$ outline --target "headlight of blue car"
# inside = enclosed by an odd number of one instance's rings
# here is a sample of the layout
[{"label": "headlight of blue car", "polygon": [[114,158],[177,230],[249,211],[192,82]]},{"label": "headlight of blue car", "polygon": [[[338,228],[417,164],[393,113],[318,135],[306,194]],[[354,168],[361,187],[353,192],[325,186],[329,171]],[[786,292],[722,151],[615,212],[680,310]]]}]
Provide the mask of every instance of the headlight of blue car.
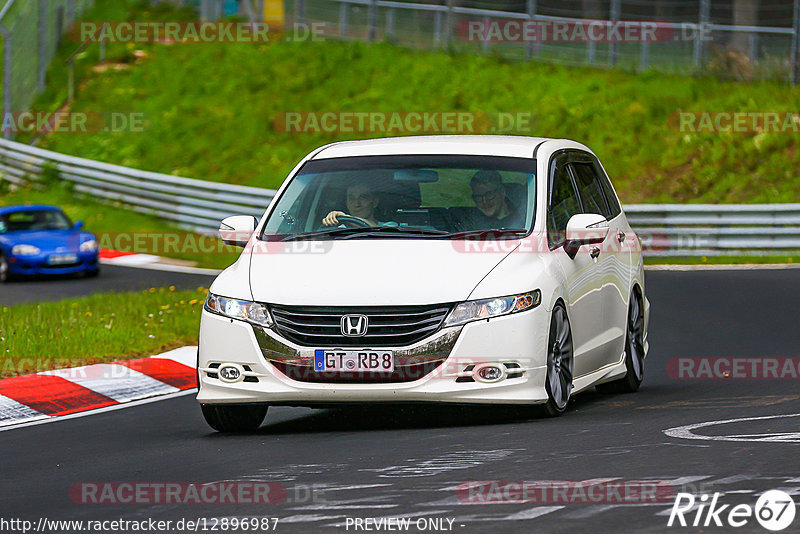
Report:
[{"label": "headlight of blue car", "polygon": [[91,240],[83,242],[80,246],[80,252],[94,252],[98,250],[98,244],[96,240]]},{"label": "headlight of blue car", "polygon": [[39,248],[35,246],[26,244],[21,244],[19,245],[15,245],[12,249],[12,254],[16,256],[30,256],[37,255],[41,252]]}]

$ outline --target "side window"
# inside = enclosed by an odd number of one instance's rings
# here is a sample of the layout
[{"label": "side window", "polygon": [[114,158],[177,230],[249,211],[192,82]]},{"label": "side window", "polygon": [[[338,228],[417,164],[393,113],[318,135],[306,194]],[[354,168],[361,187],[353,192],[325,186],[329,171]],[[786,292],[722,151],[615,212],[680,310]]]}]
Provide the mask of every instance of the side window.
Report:
[{"label": "side window", "polygon": [[599,162],[596,158],[592,158],[594,170],[597,176],[598,176],[610,210],[610,215],[609,219],[613,218],[619,215],[621,211],[621,208],[611,184],[609,179],[603,170]]},{"label": "side window", "polygon": [[571,165],[582,203],[584,213],[593,213],[600,214],[608,219],[612,218],[599,180],[595,173],[594,166],[588,162],[573,162]]},{"label": "side window", "polygon": [[550,198],[548,204],[548,240],[551,247],[560,243],[565,239],[567,223],[572,216],[581,212],[580,203],[574,186],[567,168],[565,157],[557,157],[551,165],[550,174]]}]

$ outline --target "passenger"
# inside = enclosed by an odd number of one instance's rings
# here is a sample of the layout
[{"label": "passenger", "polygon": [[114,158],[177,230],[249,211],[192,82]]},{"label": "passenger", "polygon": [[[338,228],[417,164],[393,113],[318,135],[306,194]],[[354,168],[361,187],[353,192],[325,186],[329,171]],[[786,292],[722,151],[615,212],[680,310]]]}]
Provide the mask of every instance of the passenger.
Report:
[{"label": "passenger", "polygon": [[489,228],[524,228],[524,213],[520,213],[507,196],[505,185],[499,172],[492,170],[482,170],[475,173],[470,180],[470,186],[472,190],[472,197],[482,217],[477,217],[475,222],[479,227],[485,225]]}]

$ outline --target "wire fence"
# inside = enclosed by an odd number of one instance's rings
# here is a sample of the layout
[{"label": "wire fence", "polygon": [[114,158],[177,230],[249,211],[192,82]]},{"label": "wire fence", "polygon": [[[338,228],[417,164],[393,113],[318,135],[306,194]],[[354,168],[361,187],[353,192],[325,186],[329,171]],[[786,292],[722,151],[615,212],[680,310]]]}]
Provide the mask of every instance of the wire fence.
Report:
[{"label": "wire fence", "polygon": [[705,74],[741,80],[764,79],[798,82],[798,52],[800,29],[800,0],[521,0],[501,1],[437,0],[422,1],[366,0],[288,0],[287,12],[292,21],[298,23],[324,23],[329,36],[345,39],[376,41],[385,40],[405,46],[421,48],[446,48],[454,51],[490,54],[513,59],[599,67],[616,67],[638,71],[653,69],[663,72]]},{"label": "wire fence", "polygon": [[[81,14],[93,5],[94,0],[7,0],[0,11],[0,36],[2,40],[2,110],[5,117],[10,113],[26,111],[37,95],[45,89],[47,68],[55,55],[62,36]],[[3,128],[3,137],[10,138],[14,135],[11,129]]]}]

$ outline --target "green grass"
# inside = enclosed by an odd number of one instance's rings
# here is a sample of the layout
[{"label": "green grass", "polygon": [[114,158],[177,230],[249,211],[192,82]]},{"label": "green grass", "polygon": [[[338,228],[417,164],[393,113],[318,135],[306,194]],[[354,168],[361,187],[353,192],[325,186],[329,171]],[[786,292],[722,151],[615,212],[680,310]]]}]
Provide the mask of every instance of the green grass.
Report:
[{"label": "green grass", "polygon": [[[215,236],[205,236],[177,228],[154,217],[124,209],[119,203],[101,203],[87,197],[73,193],[67,184],[49,182],[43,190],[32,186],[12,191],[2,191],[4,182],[0,181],[0,206],[22,204],[50,204],[60,206],[73,221],[83,220],[85,229],[96,234],[101,247],[140,253],[153,254],[185,261],[201,267],[222,269],[233,263],[242,250],[225,245]],[[174,239],[179,245],[168,248],[164,246],[166,239]]]},{"label": "green grass", "polygon": [[50,302],[0,307],[0,377],[5,377],[53,369],[148,356],[189,344],[196,344],[200,313],[206,293],[204,288],[187,291],[176,291],[172,288],[152,289],[141,292],[100,294],[87,297]]},{"label": "green grass", "polygon": [[[530,128],[513,130],[509,133],[573,138],[589,145],[603,160],[624,202],[792,202],[800,188],[800,157],[795,133],[686,134],[668,123],[679,110],[800,110],[800,92],[777,82],[739,83],[650,72],[638,75],[620,71],[511,62],[497,57],[410,50],[384,43],[320,42],[162,44],[117,45],[109,47],[109,61],[118,61],[125,68],[95,72],[85,67],[74,111],[139,111],[147,117],[144,133],[49,134],[41,143],[44,148],[124,165],[202,179],[275,188],[303,155],[319,145],[336,140],[383,136],[383,133],[284,133],[276,130],[273,121],[285,111],[426,111],[531,112],[535,118]],[[41,97],[36,109],[57,105],[57,95],[50,93]],[[151,11],[136,16],[175,17]],[[94,52],[88,52],[84,67],[91,65]]]}]

